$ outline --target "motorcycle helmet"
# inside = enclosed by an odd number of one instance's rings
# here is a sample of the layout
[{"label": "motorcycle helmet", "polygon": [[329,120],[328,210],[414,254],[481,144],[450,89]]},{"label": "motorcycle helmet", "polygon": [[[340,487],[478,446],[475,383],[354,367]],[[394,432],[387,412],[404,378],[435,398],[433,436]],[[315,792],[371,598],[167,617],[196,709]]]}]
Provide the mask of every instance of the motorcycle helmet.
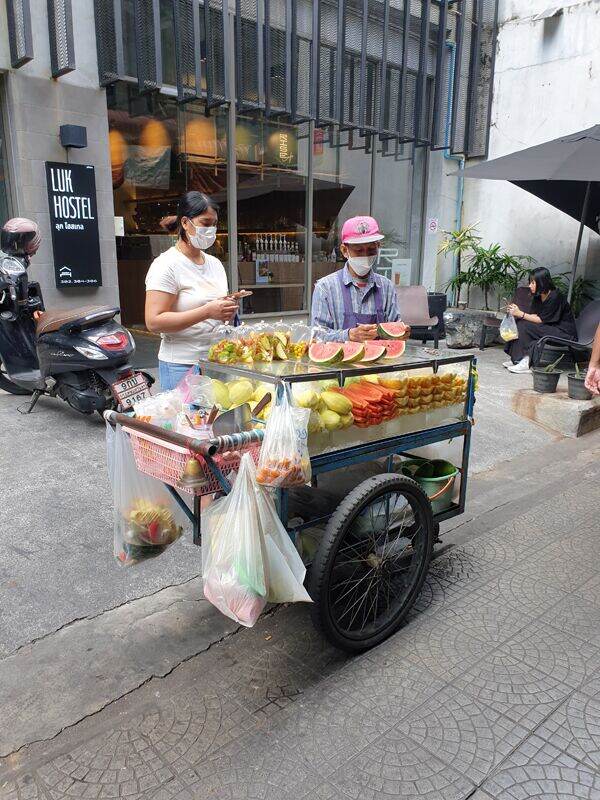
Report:
[{"label": "motorcycle helmet", "polygon": [[39,248],[41,242],[41,238],[38,226],[36,222],[25,218],[16,217],[7,221],[2,228],[0,234],[0,248],[4,253],[12,255],[29,257],[35,254]]}]

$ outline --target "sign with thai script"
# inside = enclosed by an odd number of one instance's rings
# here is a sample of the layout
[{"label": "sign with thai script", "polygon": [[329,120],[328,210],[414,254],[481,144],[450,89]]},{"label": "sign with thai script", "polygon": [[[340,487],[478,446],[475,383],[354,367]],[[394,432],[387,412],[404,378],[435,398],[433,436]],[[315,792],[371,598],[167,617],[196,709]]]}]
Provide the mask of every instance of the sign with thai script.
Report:
[{"label": "sign with thai script", "polygon": [[58,288],[67,287],[94,287],[102,285],[95,177],[94,167],[90,165],[68,164],[53,162],[46,162],[47,186],[53,249],[56,285]]}]

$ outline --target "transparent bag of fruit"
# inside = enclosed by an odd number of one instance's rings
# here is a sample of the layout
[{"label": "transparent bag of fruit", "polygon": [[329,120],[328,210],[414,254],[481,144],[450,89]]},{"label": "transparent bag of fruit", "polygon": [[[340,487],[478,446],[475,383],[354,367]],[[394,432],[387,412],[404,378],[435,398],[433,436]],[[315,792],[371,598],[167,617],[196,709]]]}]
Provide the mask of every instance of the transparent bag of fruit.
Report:
[{"label": "transparent bag of fruit", "polygon": [[160,427],[169,427],[174,425],[178,415],[182,409],[182,394],[176,389],[174,389],[145,398],[134,405],[133,409],[136,417],[144,421]]},{"label": "transparent bag of fruit", "polygon": [[274,603],[293,602],[313,602],[303,585],[306,572],[306,568],[295,546],[280,520],[276,510],[272,496],[266,488],[256,485],[256,493],[262,530],[266,547],[268,570],[268,589],[267,600]]},{"label": "transparent bag of fruit", "polygon": [[519,337],[518,329],[515,318],[510,314],[506,314],[503,319],[500,325],[500,336],[504,342],[509,342],[515,340]]},{"label": "transparent bag of fruit", "polygon": [[250,455],[246,453],[242,456],[238,473],[230,493],[210,506],[203,514],[202,570],[205,596],[218,610],[241,625],[253,627],[267,603],[268,581],[266,546],[261,523],[254,466]]},{"label": "transparent bag of fruit", "polygon": [[114,556],[124,566],[131,566],[159,555],[180,537],[187,524],[187,518],[167,490],[163,483],[138,471],[136,465],[129,437],[120,426],[113,428],[107,424],[107,459],[113,495],[114,527]]},{"label": "transparent bag of fruit", "polygon": [[310,408],[299,408],[293,405],[289,386],[281,383],[278,387],[278,398],[268,418],[258,464],[257,477],[258,483],[274,487],[286,487],[302,485],[308,482],[311,476],[310,460],[307,445],[309,420],[311,412]]},{"label": "transparent bag of fruit", "polygon": [[311,328],[305,324],[299,323],[294,323],[289,326],[290,336],[290,340],[289,353],[291,358],[299,359],[306,355],[312,338]]}]

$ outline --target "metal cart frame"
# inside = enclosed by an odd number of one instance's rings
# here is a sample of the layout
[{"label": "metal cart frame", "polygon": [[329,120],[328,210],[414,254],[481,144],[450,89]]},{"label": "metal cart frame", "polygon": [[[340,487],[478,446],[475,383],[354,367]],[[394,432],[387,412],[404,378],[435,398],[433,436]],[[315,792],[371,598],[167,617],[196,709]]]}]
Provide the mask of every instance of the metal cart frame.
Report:
[{"label": "metal cart frame", "polygon": [[[435,375],[441,365],[468,363],[468,378],[463,419],[456,422],[349,447],[311,457],[312,485],[318,488],[318,477],[329,472],[365,462],[387,458],[389,478],[393,477],[393,456],[411,456],[407,451],[426,445],[463,438],[461,463],[459,468],[460,486],[458,501],[441,513],[433,514],[425,493],[415,484],[428,506],[432,533],[427,547],[431,549],[439,533],[439,525],[442,521],[463,513],[465,509],[475,394],[476,359],[472,354],[439,359],[432,358],[405,364],[377,365],[377,374],[432,368]],[[231,484],[213,457],[224,449],[233,450],[245,434],[240,434],[208,440],[195,439],[159,429],[148,424],[114,412],[106,412],[107,421],[144,432],[169,443],[187,448],[192,453],[203,458],[207,468],[224,494],[230,492]],[[201,362],[201,369],[212,373],[257,378],[276,385],[279,391],[283,391],[283,384],[307,381],[306,375],[273,376],[265,375],[249,375],[249,370],[232,365],[220,365],[209,362]],[[302,530],[326,523],[333,517],[333,513],[308,519],[290,527],[288,523],[288,509],[289,489],[276,489],[276,501],[280,518],[294,542]],[[164,484],[192,524],[194,544],[201,545],[201,515],[200,496],[194,494],[193,510],[189,508],[176,487]],[[364,367],[357,366],[341,370],[333,368],[321,370],[311,378],[317,380],[337,379],[341,386],[347,377],[365,375]],[[367,648],[351,642],[337,641],[338,646],[355,651]],[[265,432],[258,430],[250,434],[254,442],[260,442]],[[424,574],[418,578],[422,586],[431,553],[427,553]],[[418,595],[415,591],[410,606]]]}]

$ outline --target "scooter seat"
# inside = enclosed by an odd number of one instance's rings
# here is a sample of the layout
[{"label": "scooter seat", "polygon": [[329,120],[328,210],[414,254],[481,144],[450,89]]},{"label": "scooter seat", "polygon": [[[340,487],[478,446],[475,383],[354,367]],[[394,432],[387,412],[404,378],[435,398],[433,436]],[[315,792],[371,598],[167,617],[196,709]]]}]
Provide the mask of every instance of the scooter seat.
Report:
[{"label": "scooter seat", "polygon": [[62,309],[43,312],[38,318],[36,324],[36,332],[38,336],[48,333],[57,331],[65,325],[78,325],[83,327],[96,323],[114,318],[120,311],[119,307],[103,306],[87,306],[74,309]]}]

